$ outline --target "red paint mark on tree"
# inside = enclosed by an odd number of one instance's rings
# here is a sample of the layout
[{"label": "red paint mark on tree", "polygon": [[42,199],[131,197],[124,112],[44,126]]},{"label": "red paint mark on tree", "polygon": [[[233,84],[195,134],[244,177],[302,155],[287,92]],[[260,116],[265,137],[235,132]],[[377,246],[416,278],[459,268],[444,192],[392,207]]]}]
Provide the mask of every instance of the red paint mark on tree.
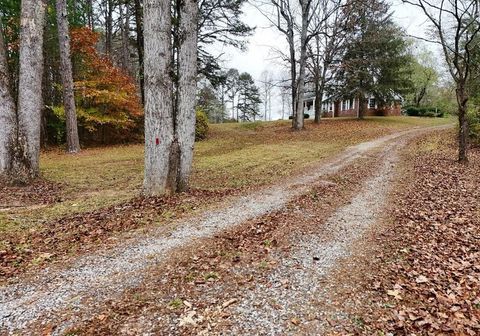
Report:
[{"label": "red paint mark on tree", "polygon": [[156,140],[156,145],[159,145],[160,141],[159,142],[159,138],[154,139]]}]

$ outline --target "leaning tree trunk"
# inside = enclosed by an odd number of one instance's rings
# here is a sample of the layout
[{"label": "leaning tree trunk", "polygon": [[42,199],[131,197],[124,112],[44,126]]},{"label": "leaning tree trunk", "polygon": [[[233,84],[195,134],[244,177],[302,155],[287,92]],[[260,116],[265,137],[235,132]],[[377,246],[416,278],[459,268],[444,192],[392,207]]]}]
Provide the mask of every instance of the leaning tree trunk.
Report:
[{"label": "leaning tree trunk", "polygon": [[466,96],[464,85],[460,84],[459,85],[456,92],[458,107],[459,129],[459,136],[458,134],[459,142],[459,162],[466,163],[468,162],[467,149],[468,151],[468,135],[469,137],[467,114],[467,106],[468,100]]},{"label": "leaning tree trunk", "polygon": [[168,180],[170,168],[170,155],[174,139],[173,110],[172,92],[173,86],[171,75],[172,68],[171,57],[171,31],[170,0],[145,0],[144,4],[145,72],[145,151],[144,194],[150,196],[161,195],[169,192]]},{"label": "leaning tree trunk", "polygon": [[197,30],[198,8],[196,0],[185,0],[180,9],[180,25],[179,29],[181,38],[179,48],[178,108],[176,118],[176,136],[178,140],[180,154],[177,181],[177,191],[183,191],[187,189],[192,165],[195,136],[195,126],[196,116],[195,111],[196,89],[197,63]]},{"label": "leaning tree trunk", "polygon": [[57,19],[61,66],[60,70],[63,88],[63,97],[66,122],[67,153],[78,153],[80,150],[76,111],[74,95],[74,88],[71,57],[70,50],[70,43],[66,0],[57,0],[56,5]]},{"label": "leaning tree trunk", "polygon": [[0,177],[11,173],[13,157],[16,144],[16,113],[14,100],[11,91],[9,80],[10,76],[8,70],[7,56],[2,27],[0,21]]},{"label": "leaning tree trunk", "polygon": [[18,104],[18,110],[17,114],[18,118],[18,145],[14,161],[14,173],[16,178],[28,181],[38,176],[39,172],[40,137],[42,101],[43,45],[43,29],[45,17],[46,2],[37,0],[22,0],[21,9],[20,48],[19,89]]}]

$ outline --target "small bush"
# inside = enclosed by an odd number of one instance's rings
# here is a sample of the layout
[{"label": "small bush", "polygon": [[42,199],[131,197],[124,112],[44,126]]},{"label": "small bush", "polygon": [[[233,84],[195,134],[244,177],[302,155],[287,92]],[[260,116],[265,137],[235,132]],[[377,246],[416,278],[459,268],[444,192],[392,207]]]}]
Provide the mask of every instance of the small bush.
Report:
[{"label": "small bush", "polygon": [[209,129],[208,122],[208,118],[206,114],[201,110],[197,110],[196,113],[195,137],[195,141],[198,141],[206,139],[208,132],[208,127]]},{"label": "small bush", "polygon": [[443,111],[437,108],[433,107],[422,107],[408,106],[406,107],[405,108],[405,112],[408,116],[429,117],[443,117],[444,115]]},{"label": "small bush", "polygon": [[480,146],[480,111],[473,111],[468,114],[469,132],[470,137],[472,141],[472,144],[479,146]]}]

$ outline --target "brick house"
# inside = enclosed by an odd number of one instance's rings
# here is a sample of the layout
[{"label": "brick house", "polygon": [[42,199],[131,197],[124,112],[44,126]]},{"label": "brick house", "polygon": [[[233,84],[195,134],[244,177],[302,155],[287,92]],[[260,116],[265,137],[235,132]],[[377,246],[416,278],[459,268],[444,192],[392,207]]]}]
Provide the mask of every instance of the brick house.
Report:
[{"label": "brick house", "polygon": [[[339,99],[327,98],[322,104],[322,117],[358,117],[359,109],[359,98],[343,99]],[[399,95],[393,104],[386,106],[380,106],[374,96],[369,96],[367,104],[367,108],[364,114],[366,116],[401,116],[402,99]],[[314,117],[315,111],[315,96],[309,95],[304,96],[304,112]]]}]

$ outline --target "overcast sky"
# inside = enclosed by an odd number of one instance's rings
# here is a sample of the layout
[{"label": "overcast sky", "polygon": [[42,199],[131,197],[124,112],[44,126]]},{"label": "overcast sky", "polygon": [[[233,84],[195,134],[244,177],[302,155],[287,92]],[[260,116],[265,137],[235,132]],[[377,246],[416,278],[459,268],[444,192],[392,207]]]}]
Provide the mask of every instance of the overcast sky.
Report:
[{"label": "overcast sky", "polygon": [[[284,68],[279,64],[275,54],[274,49],[278,49],[286,51],[287,45],[284,36],[273,27],[271,27],[269,22],[259,11],[259,10],[250,4],[246,4],[244,8],[244,22],[251,26],[256,28],[254,35],[249,38],[248,50],[244,52],[231,48],[223,48],[219,51],[224,53],[225,68],[236,68],[241,72],[245,71],[250,73],[257,81],[260,77],[262,71],[268,70],[277,75],[281,73]],[[405,28],[408,34],[416,36],[424,36],[425,30],[429,28],[425,18],[418,9],[410,5],[402,4],[401,0],[391,0],[394,19],[401,27]],[[278,110],[278,96],[272,110]],[[280,114],[275,114],[272,118],[277,119]]]}]

